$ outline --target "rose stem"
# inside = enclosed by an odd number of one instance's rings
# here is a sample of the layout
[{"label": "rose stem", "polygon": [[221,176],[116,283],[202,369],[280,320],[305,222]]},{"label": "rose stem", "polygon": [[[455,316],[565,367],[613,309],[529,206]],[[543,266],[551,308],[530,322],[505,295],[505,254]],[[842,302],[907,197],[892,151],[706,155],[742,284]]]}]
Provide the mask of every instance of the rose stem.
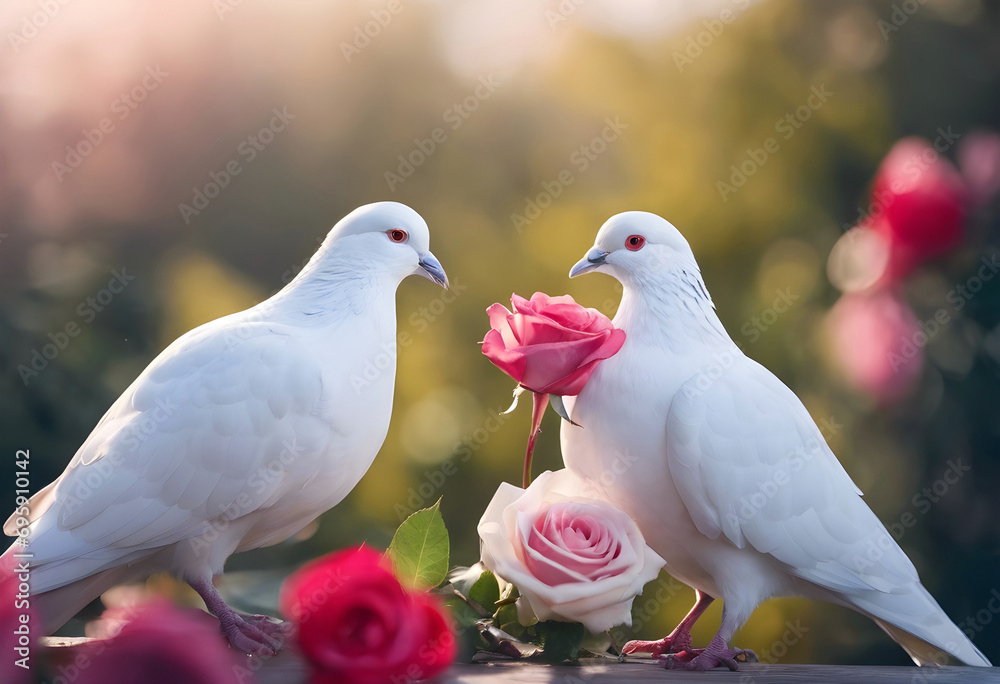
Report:
[{"label": "rose stem", "polygon": [[531,481],[531,465],[533,452],[537,436],[540,430],[540,426],[544,412],[548,404],[548,394],[532,392],[533,404],[531,432],[530,430],[524,465],[523,478],[523,488],[527,489]]}]

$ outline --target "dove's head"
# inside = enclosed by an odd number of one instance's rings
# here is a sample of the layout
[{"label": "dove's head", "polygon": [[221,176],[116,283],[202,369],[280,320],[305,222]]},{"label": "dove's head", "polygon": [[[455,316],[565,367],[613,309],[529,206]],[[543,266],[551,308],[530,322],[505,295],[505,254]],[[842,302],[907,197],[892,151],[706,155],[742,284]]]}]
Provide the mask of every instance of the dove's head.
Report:
[{"label": "dove's head", "polygon": [[646,282],[658,282],[661,276],[679,269],[698,270],[694,256],[686,240],[672,224],[655,214],[639,211],[631,211],[618,214],[609,219],[599,230],[594,245],[569,273],[570,278],[594,270],[608,273],[626,285],[636,285]]},{"label": "dove's head", "polygon": [[360,261],[374,265],[391,277],[397,277],[397,283],[410,275],[421,275],[448,289],[448,279],[440,263],[429,249],[429,230],[427,224],[419,214],[408,206],[396,202],[384,201],[361,206],[350,213],[338,222],[330,232],[321,251],[335,252],[341,260],[346,255],[352,255]]}]

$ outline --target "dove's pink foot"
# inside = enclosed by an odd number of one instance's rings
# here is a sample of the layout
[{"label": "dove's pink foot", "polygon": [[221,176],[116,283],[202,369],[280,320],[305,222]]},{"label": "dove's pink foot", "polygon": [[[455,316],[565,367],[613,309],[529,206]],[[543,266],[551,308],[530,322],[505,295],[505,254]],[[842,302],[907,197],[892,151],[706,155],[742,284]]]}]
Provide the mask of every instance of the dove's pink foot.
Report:
[{"label": "dove's pink foot", "polygon": [[759,662],[756,654],[750,650],[734,648],[730,648],[720,634],[716,636],[705,649],[692,649],[664,655],[657,657],[663,668],[670,669],[697,671],[706,671],[724,665],[733,671],[738,671],[738,662]]},{"label": "dove's pink foot", "polygon": [[266,616],[240,614],[228,606],[210,580],[200,580],[189,582],[203,599],[209,611],[219,619],[221,630],[233,648],[241,652],[261,656],[273,656],[283,649],[284,631],[281,624]]},{"label": "dove's pink foot", "polygon": [[696,602],[694,606],[671,634],[657,641],[628,641],[621,650],[623,654],[628,655],[639,653],[650,653],[654,658],[658,658],[662,655],[692,650],[692,643],[690,631],[697,620],[713,601],[713,597],[696,590]]},{"label": "dove's pink foot", "polygon": [[238,613],[245,621],[271,637],[283,643],[285,638],[289,636],[291,632],[291,624],[270,616],[251,614],[252,615]]}]

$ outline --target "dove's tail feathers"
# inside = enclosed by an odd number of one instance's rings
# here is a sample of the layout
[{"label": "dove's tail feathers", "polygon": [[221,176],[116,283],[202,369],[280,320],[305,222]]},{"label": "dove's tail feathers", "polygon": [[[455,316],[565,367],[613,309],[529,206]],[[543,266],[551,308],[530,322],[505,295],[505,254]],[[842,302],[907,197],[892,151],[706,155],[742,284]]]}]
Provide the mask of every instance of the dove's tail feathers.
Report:
[{"label": "dove's tail feathers", "polygon": [[113,586],[127,579],[131,568],[127,566],[113,567],[46,591],[39,590],[34,580],[37,570],[32,557],[21,558],[19,554],[29,555],[31,551],[14,542],[0,557],[0,580],[4,581],[12,576],[19,582],[27,580],[29,588],[31,609],[41,616],[44,634],[51,635],[91,602]]},{"label": "dove's tail feathers", "polygon": [[128,580],[129,567],[124,566],[108,569],[59,588],[31,596],[32,609],[37,609],[42,618],[45,634],[51,635],[65,624],[87,605],[117,584]]},{"label": "dove's tail feathers", "polygon": [[866,592],[860,595],[841,595],[841,599],[851,607],[869,616],[921,666],[952,665],[956,664],[990,667],[991,663],[955,624],[947,616],[936,601],[921,584],[916,583],[900,590],[906,593]]},{"label": "dove's tail feathers", "polygon": [[[46,634],[51,634],[62,626],[80,610],[113,586],[151,574],[164,559],[155,555],[156,550],[141,550],[126,554],[94,552],[91,556],[79,555],[49,559],[48,547],[38,545],[35,538],[25,547],[15,541],[0,557],[0,581],[12,575],[26,575],[31,597],[31,606],[41,614]],[[167,555],[172,550],[168,548],[159,552]]]}]

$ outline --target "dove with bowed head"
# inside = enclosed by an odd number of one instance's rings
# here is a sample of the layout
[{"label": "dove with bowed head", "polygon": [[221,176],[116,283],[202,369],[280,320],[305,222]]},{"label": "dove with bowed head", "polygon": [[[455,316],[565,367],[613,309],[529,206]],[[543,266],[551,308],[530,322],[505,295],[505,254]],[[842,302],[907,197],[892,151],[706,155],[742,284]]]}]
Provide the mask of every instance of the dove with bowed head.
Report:
[{"label": "dove with bowed head", "polygon": [[212,583],[232,553],[276,544],[297,533],[321,514],[339,503],[363,477],[383,442],[391,419],[395,363],[374,378],[364,372],[373,353],[396,342],[395,292],[403,278],[419,274],[447,288],[447,275],[429,249],[429,230],[423,219],[409,207],[390,201],[361,206],[337,223],[304,269],[281,291],[253,308],[212,321],[183,335],[156,357],[106,413],[58,479],[38,493],[6,522],[5,533],[22,535],[2,557],[6,571],[24,562],[14,554],[30,555],[32,606],[40,611],[49,634],[112,585],[165,570],[188,582],[201,596],[233,646],[243,652],[274,653],[280,648],[280,628],[265,617],[238,614],[226,604]]},{"label": "dove with bowed head", "polygon": [[[696,590],[697,603],[676,629],[661,641],[626,643],[625,653],[650,652],[669,668],[703,670],[749,657],[751,652],[729,647],[730,638],[762,601],[774,596],[803,596],[849,607],[875,620],[920,665],[955,663],[988,667],[990,663],[949,618],[921,584],[915,568],[865,502],[798,397],[771,372],[742,353],[720,323],[688,243],[673,225],[652,213],[628,212],[613,217],[601,227],[592,250],[570,270],[570,278],[594,270],[620,280],[625,290],[613,324],[627,333],[621,352],[600,364],[579,396],[565,399],[569,416],[585,430],[563,421],[560,442],[567,467],[602,490],[606,499],[635,519],[647,543],[666,560],[667,571]],[[692,649],[690,628],[715,597],[723,599],[722,627],[705,649]]]}]

